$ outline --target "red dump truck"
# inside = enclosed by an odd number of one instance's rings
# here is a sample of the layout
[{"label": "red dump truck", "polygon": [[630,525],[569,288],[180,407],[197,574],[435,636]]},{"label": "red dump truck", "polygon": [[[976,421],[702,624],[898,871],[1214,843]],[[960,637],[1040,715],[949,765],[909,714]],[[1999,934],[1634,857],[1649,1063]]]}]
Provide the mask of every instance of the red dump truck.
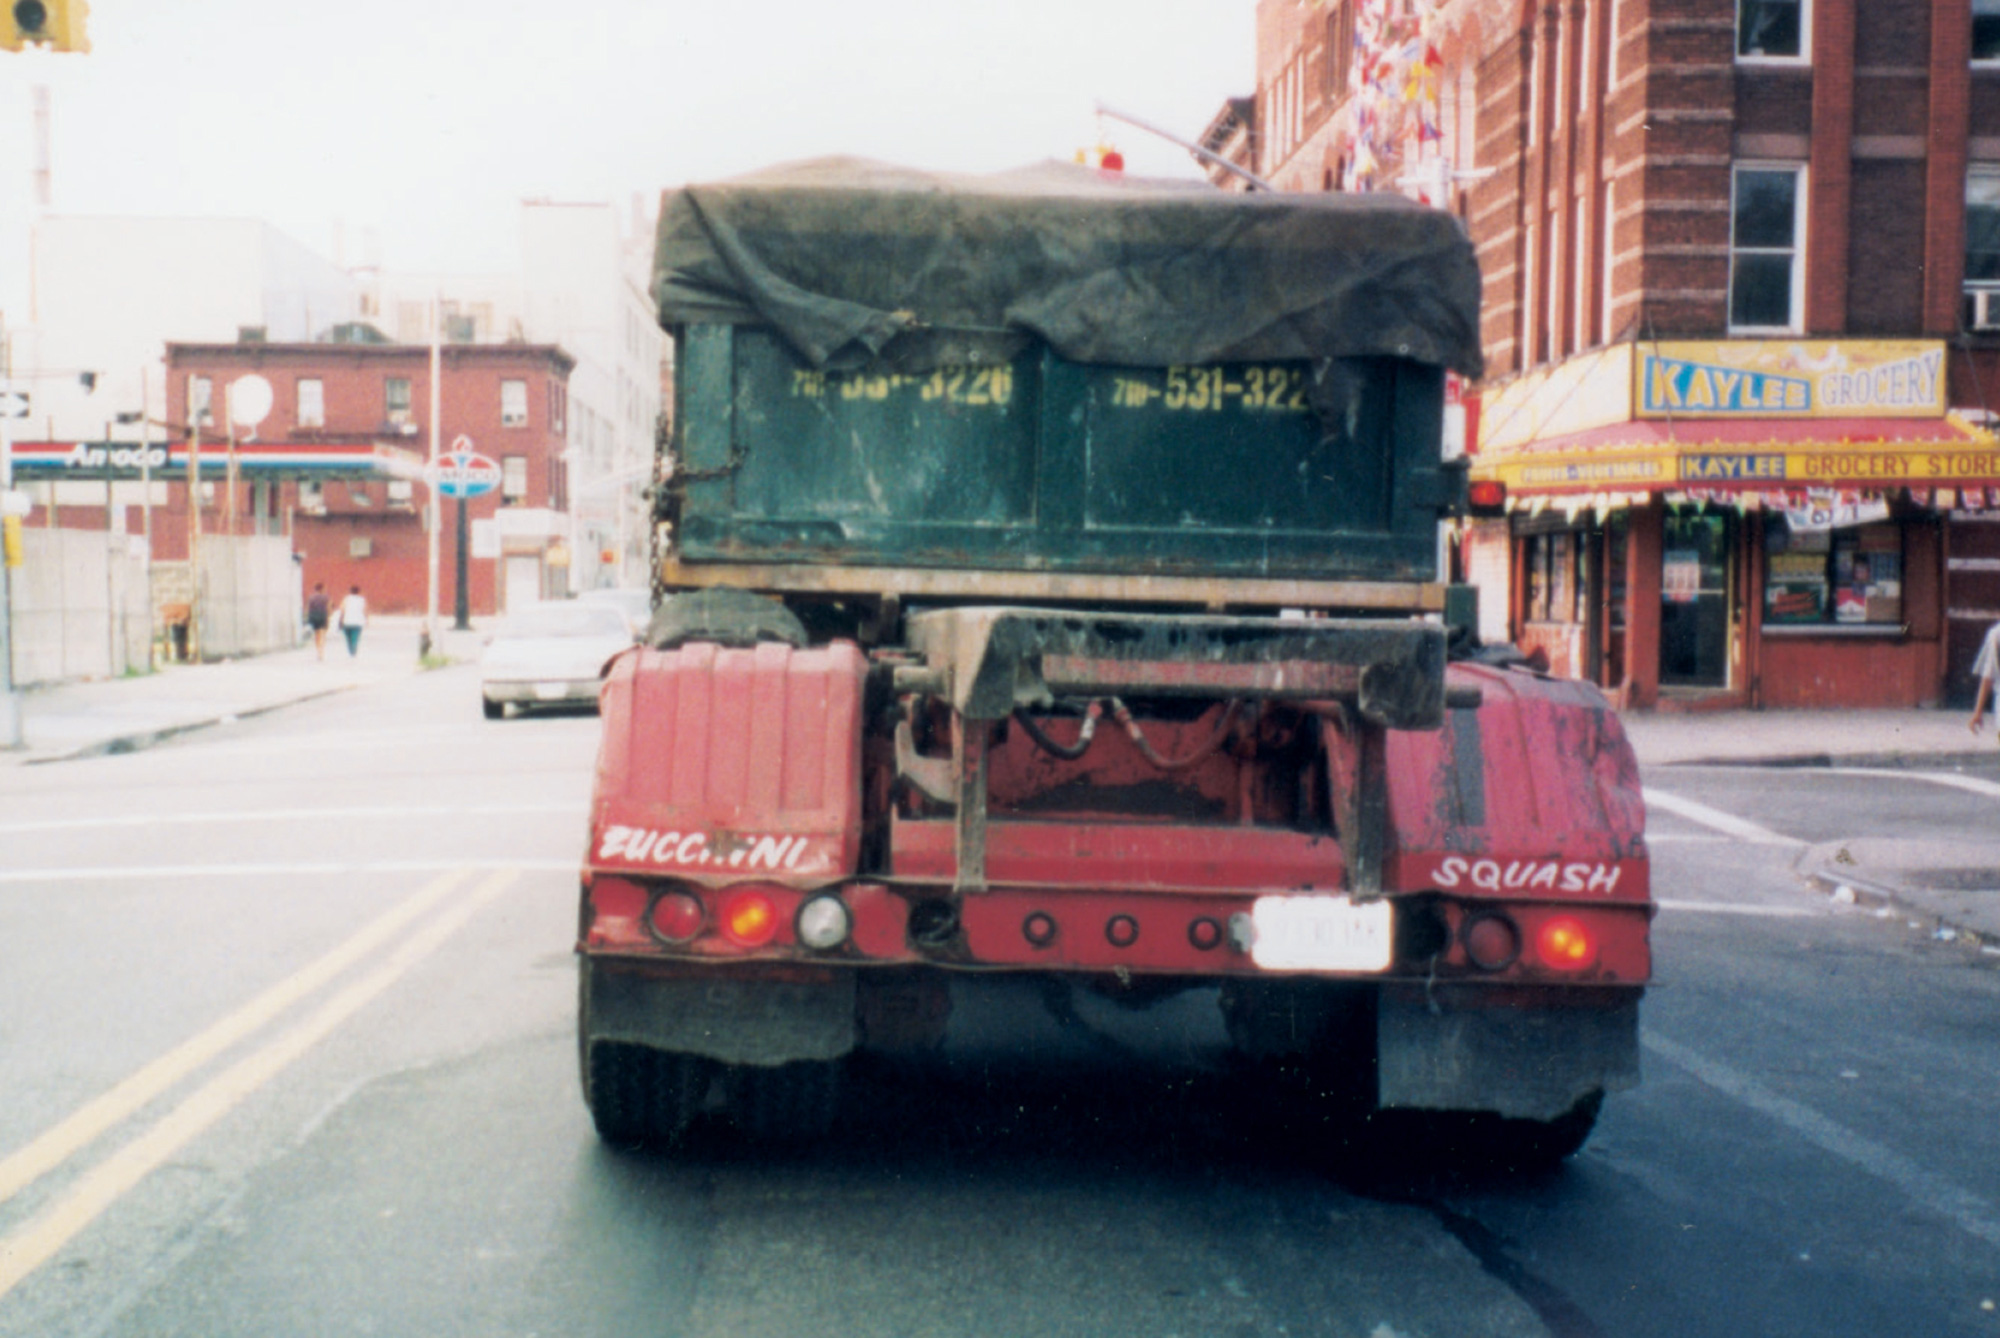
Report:
[{"label": "red dump truck", "polygon": [[1055,165],[975,179],[829,159],[667,193],[653,283],[677,356],[676,414],[655,497],[659,605],[645,643],[609,667],[577,942],[583,1095],[603,1137],[669,1142],[712,1102],[753,1135],[811,1135],[835,1118],[845,1062],[859,1049],[936,1045],[948,1022],[954,978],[1003,971],[1119,997],[1210,990],[1235,1048],[1386,1110],[1458,1112],[1548,1159],[1581,1146],[1606,1092],[1634,1083],[1652,909],[1638,769],[1616,718],[1593,687],[1459,657],[1437,574],[1439,524],[1463,505],[1464,473],[1440,458],[1444,370],[1478,374],[1477,271],[1463,231],[1450,216],[1385,197],[1234,194]]}]

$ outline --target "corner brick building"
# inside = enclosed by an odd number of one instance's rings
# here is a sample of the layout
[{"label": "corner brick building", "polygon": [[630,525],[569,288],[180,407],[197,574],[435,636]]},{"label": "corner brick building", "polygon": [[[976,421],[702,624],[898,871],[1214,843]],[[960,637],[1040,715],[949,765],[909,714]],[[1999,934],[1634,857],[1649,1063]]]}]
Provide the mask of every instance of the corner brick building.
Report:
[{"label": "corner brick building", "polygon": [[2000,612],[2000,262],[2000,0],[1326,0],[1259,4],[1259,86],[1251,134],[1260,173],[1285,188],[1403,189],[1459,213],[1479,250],[1487,378],[1477,391],[1474,479],[1506,485],[1508,514],[1468,525],[1455,552],[1460,574],[1480,586],[1483,630],[1545,656],[1556,672],[1594,679],[1628,707],[1926,705],[1967,695],[1966,665]]},{"label": "corner brick building", "polygon": [[[431,349],[423,344],[242,342],[167,345],[168,421],[178,429],[165,477],[174,480],[160,557],[186,557],[186,425],[200,427],[203,533],[289,533],[301,561],[304,590],[320,582],[337,595],[358,584],[376,613],[423,613],[428,606],[429,572],[424,465],[429,456]],[[460,437],[501,468],[500,486],[469,502],[468,607],[473,616],[490,615],[520,601],[554,596],[566,589],[568,502],[564,457],[567,380],[574,361],[558,347],[522,344],[445,344],[440,351],[440,448],[449,451]],[[225,404],[259,378],[270,407],[253,429],[236,428],[237,482],[231,499],[227,461],[232,451]],[[440,499],[439,611],[448,618],[455,605],[456,501]]]}]

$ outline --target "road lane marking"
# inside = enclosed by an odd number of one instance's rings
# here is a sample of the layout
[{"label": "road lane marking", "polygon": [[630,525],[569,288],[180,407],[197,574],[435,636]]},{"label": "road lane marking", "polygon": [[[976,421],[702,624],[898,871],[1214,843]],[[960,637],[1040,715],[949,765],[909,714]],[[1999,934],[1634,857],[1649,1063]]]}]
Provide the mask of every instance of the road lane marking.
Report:
[{"label": "road lane marking", "polygon": [[1647,1030],[1641,1038],[1644,1047],[1692,1074],[1708,1086],[1773,1119],[1820,1149],[1896,1187],[1912,1200],[1990,1246],[2000,1246],[2000,1215],[1989,1201],[1942,1178],[1901,1153],[1844,1127],[1808,1106],[1774,1092],[1742,1072]]},{"label": "road lane marking", "polygon": [[234,810],[177,814],[113,814],[0,823],[0,835],[21,835],[70,830],[90,830],[127,827],[238,824],[273,821],[363,821],[405,818],[448,818],[540,814],[580,815],[589,811],[587,802],[559,803],[541,802],[510,804],[423,806],[374,806],[339,808],[309,807],[251,811]]},{"label": "road lane marking", "polygon": [[153,1126],[86,1173],[68,1193],[37,1218],[0,1241],[0,1299],[52,1257],[134,1187],[408,973],[516,881],[514,870],[500,870],[424,927],[407,937],[376,969],[340,990],[296,1028],[237,1062],[189,1096]]},{"label": "road lane marking", "polygon": [[1670,911],[1775,918],[1808,918],[1824,916],[1827,911],[1805,907],[1723,903],[1701,900],[1683,900],[1656,898],[1654,904],[1661,910]]},{"label": "road lane marking", "polygon": [[190,865],[74,867],[0,870],[0,885],[63,882],[115,881],[239,877],[302,877],[441,872],[459,869],[497,868],[523,872],[578,872],[582,863],[581,855],[575,860],[521,859],[487,856],[458,859],[431,859],[289,863],[246,863]]},{"label": "road lane marking", "polygon": [[2000,798],[2000,783],[1982,778],[1951,773],[1900,770],[1881,768],[1847,768],[1837,767],[1827,769],[1834,774],[1877,778],[1910,779],[1962,790],[1983,796]]},{"label": "road lane marking", "polygon": [[1644,800],[1649,807],[1655,807],[1746,842],[1795,846],[1807,844],[1799,839],[1783,835],[1750,821],[1665,791],[1647,787],[1643,791]]},{"label": "road lane marking", "polygon": [[132,1115],[159,1094],[331,980],[457,889],[472,870],[460,867],[428,883],[312,963],[280,981],[195,1036],[147,1064],[0,1162],[0,1204]]}]

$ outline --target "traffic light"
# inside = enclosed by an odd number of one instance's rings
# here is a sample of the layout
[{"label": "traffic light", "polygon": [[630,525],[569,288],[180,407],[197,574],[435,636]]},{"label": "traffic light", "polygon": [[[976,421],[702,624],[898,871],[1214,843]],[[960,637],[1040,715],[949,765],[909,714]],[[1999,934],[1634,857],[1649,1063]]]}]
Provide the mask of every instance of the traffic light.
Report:
[{"label": "traffic light", "polygon": [[86,27],[88,0],[0,0],[5,5],[4,22],[0,22],[0,48],[17,51],[28,45],[41,45],[58,52],[88,52],[90,48]]}]

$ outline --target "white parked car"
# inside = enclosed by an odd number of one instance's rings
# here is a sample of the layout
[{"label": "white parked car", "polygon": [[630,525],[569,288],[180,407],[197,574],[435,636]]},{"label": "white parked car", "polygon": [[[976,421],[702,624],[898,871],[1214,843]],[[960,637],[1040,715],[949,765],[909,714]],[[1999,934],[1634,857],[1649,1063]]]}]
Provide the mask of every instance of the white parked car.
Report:
[{"label": "white parked car", "polygon": [[578,593],[575,597],[577,603],[613,607],[626,617],[635,638],[643,638],[650,622],[652,607],[650,593],[645,590],[617,587],[588,589]]},{"label": "white parked car", "polygon": [[486,719],[501,719],[510,703],[515,707],[596,705],[604,669],[613,657],[636,644],[627,618],[617,609],[603,605],[568,602],[535,604],[508,615],[487,645],[480,661],[482,704]]}]

